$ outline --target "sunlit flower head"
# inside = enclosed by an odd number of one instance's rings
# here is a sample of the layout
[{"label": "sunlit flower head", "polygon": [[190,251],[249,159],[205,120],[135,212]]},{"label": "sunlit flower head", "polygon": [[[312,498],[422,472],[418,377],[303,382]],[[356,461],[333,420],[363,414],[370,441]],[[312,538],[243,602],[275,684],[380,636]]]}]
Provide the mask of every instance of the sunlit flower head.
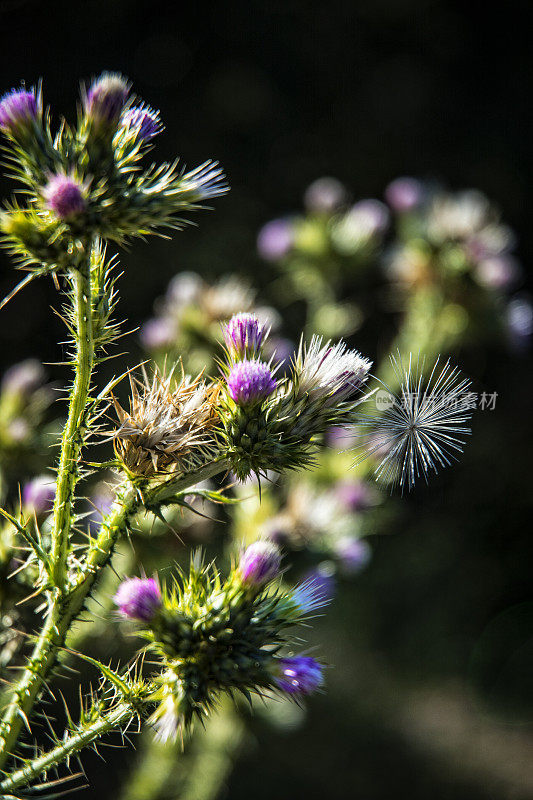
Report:
[{"label": "sunlit flower head", "polygon": [[47,207],[51,211],[61,220],[70,220],[83,212],[86,207],[86,192],[84,186],[73,178],[63,174],[57,174],[50,177],[49,181],[43,190],[43,195]]},{"label": "sunlit flower head", "polygon": [[406,486],[410,491],[419,477],[428,478],[429,474],[451,464],[463,450],[464,439],[470,432],[468,425],[473,412],[472,397],[470,391],[471,381],[460,377],[460,372],[447,361],[441,368],[438,359],[427,373],[423,363],[417,362],[410,356],[406,367],[400,357],[390,356],[400,390],[396,392],[390,391],[386,385],[375,396],[380,405],[378,414],[361,416],[360,422],[363,433],[364,452],[359,461],[370,455],[374,455],[378,461],[375,470],[376,477],[392,484],[398,483],[403,490]]},{"label": "sunlit flower head", "polygon": [[136,106],[127,110],[123,118],[123,125],[129,129],[137,131],[137,138],[147,143],[161,132],[163,128],[159,115],[159,111],[155,111],[147,106]]},{"label": "sunlit flower head", "polygon": [[249,546],[242,554],[239,563],[239,571],[244,583],[257,587],[261,587],[275,578],[279,573],[281,561],[281,555],[279,549],[273,542],[266,540],[258,540]]},{"label": "sunlit flower head", "polygon": [[26,126],[38,116],[39,112],[39,99],[33,91],[28,91],[24,89],[14,89],[0,97],[0,130],[4,132],[13,135],[19,130]]},{"label": "sunlit flower head", "polygon": [[258,360],[243,360],[233,365],[227,377],[228,392],[235,403],[242,406],[254,404],[263,400],[275,391],[277,384],[268,364]]},{"label": "sunlit flower head", "polygon": [[130,619],[145,622],[149,622],[153,617],[162,604],[161,591],[158,582],[152,578],[134,578],[123,581],[120,585],[113,599],[121,615]]},{"label": "sunlit flower head", "polygon": [[256,315],[249,313],[243,312],[235,315],[223,327],[223,331],[224,339],[230,355],[236,358],[242,358],[248,355],[254,355],[258,353],[265,337],[265,326],[261,324]]},{"label": "sunlit flower head", "polygon": [[323,667],[313,657],[305,656],[296,656],[294,657],[284,658],[280,659],[276,665],[278,673],[276,679],[277,686],[284,692],[292,696],[307,695],[315,691],[323,683]]},{"label": "sunlit flower head", "polygon": [[295,374],[299,394],[307,393],[312,397],[330,398],[338,402],[352,398],[363,385],[367,379],[372,363],[356,351],[349,349],[343,341],[334,345],[329,341],[323,343],[322,337],[314,336],[308,346],[301,343],[295,365]]}]

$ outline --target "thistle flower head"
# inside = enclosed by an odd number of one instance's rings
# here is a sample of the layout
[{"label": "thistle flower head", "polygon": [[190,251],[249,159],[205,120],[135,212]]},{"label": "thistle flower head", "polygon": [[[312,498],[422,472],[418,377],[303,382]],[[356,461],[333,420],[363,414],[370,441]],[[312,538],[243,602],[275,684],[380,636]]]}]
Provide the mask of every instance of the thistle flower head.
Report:
[{"label": "thistle flower head", "polygon": [[136,131],[137,139],[144,142],[148,142],[160,133],[164,129],[160,120],[159,112],[152,109],[146,106],[136,106],[127,110],[122,119],[124,127]]},{"label": "thistle flower head", "polygon": [[56,489],[56,482],[48,475],[42,475],[34,478],[25,484],[22,491],[22,497],[23,505],[26,510],[30,510],[38,516],[50,513],[52,509],[55,497]]},{"label": "thistle flower head", "polygon": [[366,541],[350,536],[344,536],[336,543],[335,550],[345,571],[350,574],[354,574],[364,569],[367,565],[371,557],[371,551],[370,547]]},{"label": "thistle flower head", "polygon": [[199,377],[192,381],[185,376],[173,390],[173,377],[156,372],[151,383],[145,373],[143,380],[131,380],[130,412],[126,412],[115,400],[115,407],[121,426],[115,431],[115,449],[124,466],[133,473],[148,477],[162,473],[187,471],[200,467],[213,455],[215,444],[213,433],[218,422],[217,407],[219,387],[207,384]]},{"label": "thistle flower head", "polygon": [[2,391],[17,394],[24,396],[29,396],[43,384],[45,377],[45,372],[41,363],[35,359],[28,359],[10,367],[3,375],[1,386]]},{"label": "thistle flower head", "polygon": [[356,351],[348,349],[342,341],[335,345],[327,341],[324,345],[322,337],[313,336],[310,345],[306,347],[302,341],[295,364],[295,376],[298,393],[302,395],[307,393],[313,398],[333,399],[337,402],[351,399],[362,386],[366,380],[372,363]]},{"label": "thistle flower head", "polygon": [[307,695],[315,691],[323,683],[323,669],[319,662],[312,657],[306,656],[296,656],[277,660],[275,667],[276,673],[276,682],[279,689],[292,696]]},{"label": "thistle flower head", "polygon": [[61,220],[68,220],[73,218],[82,213],[86,207],[85,187],[72,177],[62,174],[56,174],[51,176],[47,184],[43,190],[43,195],[47,208],[51,211]]},{"label": "thistle flower head", "polygon": [[92,82],[84,99],[84,106],[87,116],[98,126],[112,126],[117,125],[121,114],[127,102],[129,93],[129,86],[127,80],[119,74],[106,72]]},{"label": "thistle flower head", "polygon": [[293,246],[295,237],[294,228],[290,221],[285,219],[275,219],[265,224],[258,234],[257,243],[257,249],[260,256],[267,261],[278,261],[288,254]]},{"label": "thistle flower head", "polygon": [[154,616],[160,607],[162,599],[161,592],[158,582],[153,578],[134,578],[123,581],[120,585],[113,599],[121,615],[130,619],[137,620],[143,622],[149,622]]},{"label": "thistle flower head", "polygon": [[247,356],[253,356],[258,354],[266,334],[265,326],[261,324],[255,314],[242,312],[233,316],[223,327],[223,333],[227,348],[230,355],[233,359],[241,359]]},{"label": "thistle flower head", "polygon": [[0,130],[6,134],[15,135],[19,131],[27,127],[32,121],[36,119],[40,111],[38,98],[34,92],[23,89],[14,89],[4,94],[0,99]]},{"label": "thistle flower head", "polygon": [[423,198],[424,190],[423,186],[417,179],[410,177],[400,177],[391,182],[387,187],[385,191],[385,196],[388,203],[393,210],[400,213],[405,213],[410,211],[419,206]]},{"label": "thistle flower head", "polygon": [[293,603],[300,609],[301,613],[307,615],[316,611],[328,605],[331,600],[331,587],[318,572],[313,574],[295,587],[292,596]]},{"label": "thistle flower head", "polygon": [[269,366],[263,362],[255,359],[245,360],[233,364],[227,378],[228,392],[236,404],[243,406],[252,405],[263,400],[275,391],[277,385]]},{"label": "thistle flower head", "polygon": [[239,571],[244,583],[254,587],[258,588],[263,586],[275,578],[279,573],[281,561],[281,555],[279,549],[273,542],[265,540],[258,540],[249,546],[242,555],[239,562]]},{"label": "thistle flower head", "polygon": [[366,455],[377,455],[378,461],[375,471],[376,477],[392,484],[399,483],[403,490],[406,486],[410,491],[419,477],[423,476],[426,481],[430,472],[449,465],[463,451],[464,437],[470,433],[468,425],[473,409],[469,390],[471,383],[468,379],[462,379],[458,370],[447,361],[439,370],[439,358],[425,378],[424,364],[415,363],[410,355],[408,365],[404,366],[400,357],[390,356],[400,388],[396,394],[383,384],[387,397],[384,411],[379,415],[362,415],[360,421],[366,446]]},{"label": "thistle flower head", "polygon": [[342,206],[346,201],[347,197],[347,193],[346,189],[342,183],[336,179],[331,177],[322,177],[311,183],[305,192],[304,198],[304,202],[307,209],[313,212],[324,213],[332,213]]}]

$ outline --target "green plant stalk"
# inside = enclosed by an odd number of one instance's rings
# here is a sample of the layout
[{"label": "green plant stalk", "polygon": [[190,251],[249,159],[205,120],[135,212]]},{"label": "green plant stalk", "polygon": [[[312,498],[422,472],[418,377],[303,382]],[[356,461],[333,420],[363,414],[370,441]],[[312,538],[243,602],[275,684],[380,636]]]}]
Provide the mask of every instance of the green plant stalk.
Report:
[{"label": "green plant stalk", "polygon": [[113,508],[103,522],[98,535],[89,548],[85,567],[73,589],[64,597],[57,591],[51,599],[48,616],[24,671],[12,694],[12,698],[0,726],[0,767],[4,764],[16,745],[23,723],[29,728],[28,719],[41,689],[53,667],[59,649],[63,647],[71,625],[80,612],[98,576],[109,560],[119,538],[126,533],[135,514],[144,506],[155,505],[169,499],[172,495],[226,470],[228,466],[224,460],[216,460],[196,471],[153,487],[147,487],[145,482],[138,484],[126,481],[116,498]]},{"label": "green plant stalk", "polygon": [[74,493],[79,476],[79,462],[86,431],[85,415],[94,363],[94,350],[90,270],[90,252],[76,270],[72,270],[71,277],[74,288],[74,309],[76,324],[76,343],[75,378],[70,398],[67,422],[63,430],[53,515],[53,525],[51,559],[51,580],[61,593],[65,591],[67,576],[67,561],[72,520],[72,509]]},{"label": "green plant stalk", "polygon": [[97,721],[66,738],[61,744],[40,756],[22,768],[13,773],[0,784],[0,791],[10,791],[26,785],[41,774],[80,752],[86,747],[108,733],[127,725],[137,714],[136,710],[128,703],[124,701],[119,703],[114,709],[100,717]]}]

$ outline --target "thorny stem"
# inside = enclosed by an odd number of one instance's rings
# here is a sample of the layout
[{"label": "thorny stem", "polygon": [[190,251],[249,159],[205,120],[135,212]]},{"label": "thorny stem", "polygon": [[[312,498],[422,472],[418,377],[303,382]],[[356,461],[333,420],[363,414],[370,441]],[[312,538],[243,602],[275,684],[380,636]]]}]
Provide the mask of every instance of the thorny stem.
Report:
[{"label": "thorny stem", "polygon": [[25,785],[45,771],[66,760],[106,734],[129,723],[136,716],[136,712],[130,703],[120,702],[116,707],[89,726],[71,735],[56,747],[32,761],[22,768],[13,773],[0,784],[0,791],[13,790]]},{"label": "thorny stem", "polygon": [[54,665],[58,650],[64,645],[70,626],[81,610],[98,576],[107,563],[119,538],[126,533],[134,516],[142,507],[164,502],[177,493],[226,470],[228,464],[223,460],[216,460],[196,471],[153,487],[126,481],[117,495],[113,508],[103,521],[98,535],[89,547],[84,569],[80,573],[77,582],[67,595],[55,592],[51,599],[47,619],[21,678],[14,688],[11,700],[0,726],[0,766],[4,764],[16,745],[23,723],[29,728],[28,719],[41,689]]},{"label": "thorny stem", "polygon": [[71,278],[74,288],[74,308],[76,324],[76,334],[75,378],[70,398],[68,417],[63,431],[54,507],[51,561],[52,567],[52,582],[63,593],[67,577],[67,561],[69,545],[69,537],[72,525],[72,508],[74,492],[79,474],[79,461],[86,430],[85,415],[94,361],[94,353],[90,264],[90,252],[77,269],[72,271]]}]

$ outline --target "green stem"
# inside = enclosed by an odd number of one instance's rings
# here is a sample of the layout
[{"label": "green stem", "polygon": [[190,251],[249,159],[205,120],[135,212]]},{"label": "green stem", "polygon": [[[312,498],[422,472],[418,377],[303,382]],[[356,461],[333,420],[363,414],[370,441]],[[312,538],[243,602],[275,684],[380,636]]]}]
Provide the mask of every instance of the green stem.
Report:
[{"label": "green stem", "polygon": [[101,716],[96,722],[65,739],[61,744],[29,763],[6,778],[0,785],[0,790],[5,791],[16,789],[29,783],[42,773],[63,762],[106,734],[127,725],[137,714],[128,702],[121,702],[111,711]]},{"label": "green stem", "polygon": [[67,561],[72,520],[72,507],[75,487],[79,476],[79,461],[86,431],[85,413],[94,363],[94,352],[90,268],[90,255],[88,254],[79,267],[70,274],[74,289],[74,311],[76,323],[76,337],[75,379],[71,394],[67,422],[63,431],[54,507],[51,560],[52,570],[51,578],[55,586],[64,591],[67,578]]},{"label": "green stem", "polygon": [[29,726],[28,719],[41,689],[52,668],[59,649],[64,646],[67,634],[73,621],[79,614],[98,576],[107,563],[119,538],[126,533],[133,517],[144,506],[149,506],[169,499],[172,495],[224,471],[227,467],[226,461],[215,461],[196,471],[154,487],[147,487],[146,482],[136,485],[128,481],[122,487],[109,514],[103,521],[98,535],[89,547],[85,567],[73,589],[66,596],[58,592],[51,599],[47,619],[21,678],[14,688],[11,699],[0,725],[0,766],[4,764],[16,745],[23,723]]}]

